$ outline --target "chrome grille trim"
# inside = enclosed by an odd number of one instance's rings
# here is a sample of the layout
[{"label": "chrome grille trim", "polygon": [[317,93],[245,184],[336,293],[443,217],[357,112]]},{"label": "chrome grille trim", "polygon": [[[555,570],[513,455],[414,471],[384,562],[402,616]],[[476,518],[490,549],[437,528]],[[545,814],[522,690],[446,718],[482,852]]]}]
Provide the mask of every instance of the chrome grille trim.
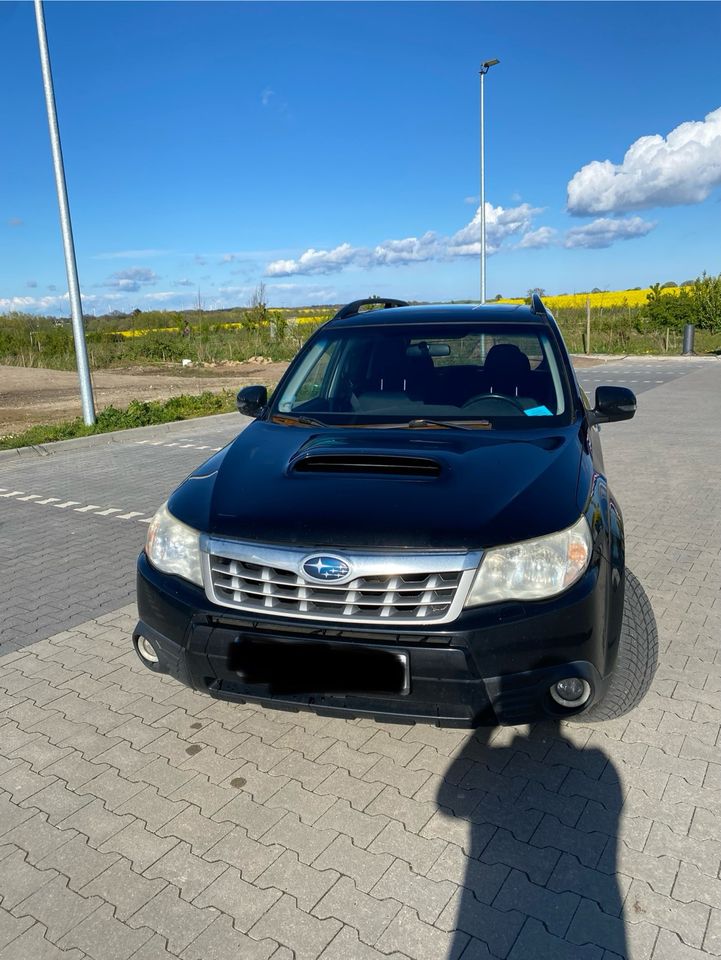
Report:
[{"label": "chrome grille trim", "polygon": [[[351,574],[341,582],[317,582],[307,579],[302,572],[302,562],[313,552],[312,548],[275,547],[202,535],[201,546],[205,591],[210,601],[220,606],[256,614],[348,624],[414,625],[446,623],[455,619],[460,613],[481,559],[481,551],[418,553],[397,551],[384,554],[354,551],[341,553],[351,566]],[[323,554],[325,548],[317,548],[316,553]]]}]

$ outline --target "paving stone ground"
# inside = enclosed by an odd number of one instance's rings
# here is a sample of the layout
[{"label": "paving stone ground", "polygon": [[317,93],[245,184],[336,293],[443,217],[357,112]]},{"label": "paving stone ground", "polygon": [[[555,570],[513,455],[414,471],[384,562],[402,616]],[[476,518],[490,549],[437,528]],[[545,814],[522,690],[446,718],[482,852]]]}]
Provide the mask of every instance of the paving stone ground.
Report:
[{"label": "paving stone ground", "polygon": [[[721,956],[721,494],[721,367],[710,363],[644,392],[635,421],[602,428],[609,480],[625,511],[629,565],[646,587],[658,619],[662,651],[652,691],[633,713],[614,722],[552,724],[467,731],[333,719],[216,702],[144,669],[130,647],[132,573],[126,569],[144,534],[139,525],[0,500],[0,546],[6,604],[19,595],[32,615],[32,596],[41,596],[43,564],[57,593],[57,617],[65,623],[23,630],[4,619],[0,655],[0,960],[237,960],[459,960],[617,960],[697,960]],[[0,469],[0,487],[21,482],[60,497],[82,484],[86,502],[149,511],[191,466],[193,450],[140,448],[46,464],[46,460]],[[85,572],[98,568],[109,587],[90,600]],[[64,543],[73,549],[62,588],[52,579]]]}]

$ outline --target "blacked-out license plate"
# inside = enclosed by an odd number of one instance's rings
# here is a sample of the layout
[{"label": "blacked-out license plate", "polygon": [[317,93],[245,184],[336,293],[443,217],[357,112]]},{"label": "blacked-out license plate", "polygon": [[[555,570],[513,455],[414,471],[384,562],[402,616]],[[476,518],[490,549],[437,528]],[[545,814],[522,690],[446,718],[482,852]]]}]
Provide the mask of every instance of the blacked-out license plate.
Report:
[{"label": "blacked-out license plate", "polygon": [[240,675],[244,683],[268,684],[272,693],[395,694],[409,693],[409,677],[408,654],[371,647],[308,641],[282,641],[240,637],[231,646],[229,654],[229,668]]}]

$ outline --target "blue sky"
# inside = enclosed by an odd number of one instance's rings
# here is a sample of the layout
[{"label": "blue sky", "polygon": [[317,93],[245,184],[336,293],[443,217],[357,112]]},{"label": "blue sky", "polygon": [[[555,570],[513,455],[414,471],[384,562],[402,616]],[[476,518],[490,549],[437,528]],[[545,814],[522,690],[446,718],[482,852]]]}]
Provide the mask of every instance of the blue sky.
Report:
[{"label": "blue sky", "polygon": [[[596,3],[92,3],[48,2],[46,17],[85,311],[190,306],[200,294],[205,307],[244,304],[261,279],[273,305],[335,302],[376,293],[423,300],[478,297],[478,63],[500,57],[487,78],[488,295],[512,296],[536,285],[554,293],[682,280],[721,269],[721,3]],[[67,314],[66,285],[32,4],[0,2],[0,88],[13,94],[0,99],[0,308]]]}]

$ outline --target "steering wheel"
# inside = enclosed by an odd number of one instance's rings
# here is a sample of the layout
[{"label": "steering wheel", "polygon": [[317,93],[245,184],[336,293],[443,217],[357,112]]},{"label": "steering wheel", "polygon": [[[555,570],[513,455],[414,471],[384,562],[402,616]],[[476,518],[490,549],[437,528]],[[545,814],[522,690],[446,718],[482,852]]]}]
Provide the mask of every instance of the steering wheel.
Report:
[{"label": "steering wheel", "polygon": [[480,401],[490,400],[499,401],[507,404],[511,406],[516,410],[523,412],[523,408],[521,404],[517,399],[500,394],[488,393],[484,393],[473,396],[463,403],[462,410]]}]

